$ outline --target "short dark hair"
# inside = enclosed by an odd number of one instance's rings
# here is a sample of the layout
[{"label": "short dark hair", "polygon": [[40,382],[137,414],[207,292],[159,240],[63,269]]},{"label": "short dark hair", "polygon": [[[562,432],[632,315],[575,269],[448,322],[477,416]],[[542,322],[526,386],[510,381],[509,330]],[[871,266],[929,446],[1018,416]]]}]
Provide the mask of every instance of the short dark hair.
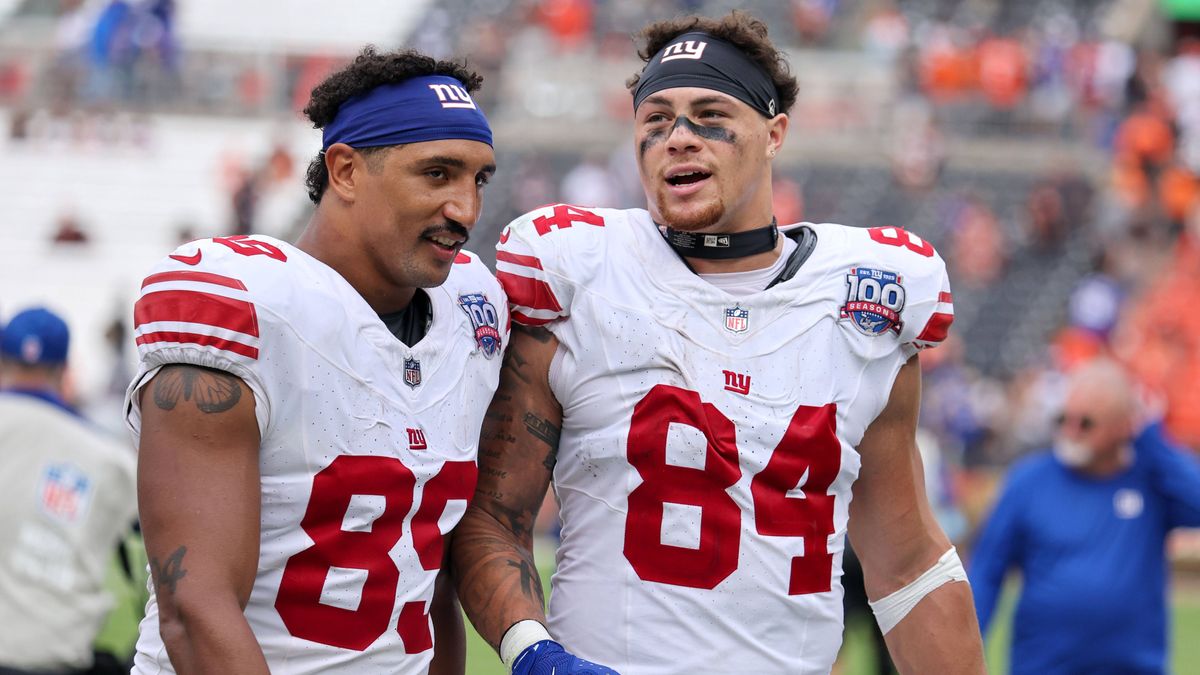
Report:
[{"label": "short dark hair", "polygon": [[[779,111],[787,113],[796,101],[798,90],[797,80],[792,74],[784,54],[770,41],[766,24],[747,13],[735,10],[720,20],[695,15],[658,21],[647,25],[635,37],[645,42],[638,54],[646,63],[659,51],[678,36],[690,32],[703,32],[730,43],[739,49],[752,61],[764,69],[774,84],[779,94]],[[633,93],[642,75],[636,72],[626,83],[628,89]]]},{"label": "short dark hair", "polygon": [[[340,107],[348,100],[382,85],[400,83],[415,77],[434,75],[444,75],[460,80],[468,93],[478,90],[482,83],[482,77],[462,62],[438,60],[412,49],[380,53],[370,44],[346,67],[330,76],[312,90],[310,101],[303,111],[315,128],[322,129],[334,120]],[[323,150],[309,164],[306,176],[307,194],[314,204],[319,204],[328,184],[328,174]],[[394,145],[378,147],[359,150],[366,156]]]}]

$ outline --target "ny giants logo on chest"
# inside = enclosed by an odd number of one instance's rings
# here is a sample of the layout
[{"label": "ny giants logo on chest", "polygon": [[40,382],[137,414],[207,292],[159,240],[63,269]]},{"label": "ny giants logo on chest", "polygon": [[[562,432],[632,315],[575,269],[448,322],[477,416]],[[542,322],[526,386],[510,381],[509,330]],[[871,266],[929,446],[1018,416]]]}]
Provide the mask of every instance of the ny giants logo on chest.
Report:
[{"label": "ny giants logo on chest", "polygon": [[485,357],[490,359],[501,350],[501,340],[498,314],[494,306],[487,299],[484,293],[467,293],[459,296],[459,305],[471,320],[477,345],[482,350]]},{"label": "ny giants logo on chest", "polygon": [[893,272],[862,267],[851,268],[846,278],[848,288],[846,301],[840,310],[840,318],[851,322],[856,329],[865,335],[876,337],[891,332],[899,334],[902,328],[900,315],[905,303],[905,293],[900,276]]}]

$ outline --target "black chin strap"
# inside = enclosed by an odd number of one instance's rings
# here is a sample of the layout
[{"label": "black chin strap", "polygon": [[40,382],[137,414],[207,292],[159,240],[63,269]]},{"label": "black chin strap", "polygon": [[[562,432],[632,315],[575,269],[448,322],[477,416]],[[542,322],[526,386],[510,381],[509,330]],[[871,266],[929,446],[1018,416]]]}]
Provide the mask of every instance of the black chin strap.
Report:
[{"label": "black chin strap", "polygon": [[775,248],[779,234],[774,217],[770,225],[745,232],[716,234],[684,232],[667,227],[664,232],[665,239],[677,254],[685,258],[722,259],[736,259],[770,251]]}]

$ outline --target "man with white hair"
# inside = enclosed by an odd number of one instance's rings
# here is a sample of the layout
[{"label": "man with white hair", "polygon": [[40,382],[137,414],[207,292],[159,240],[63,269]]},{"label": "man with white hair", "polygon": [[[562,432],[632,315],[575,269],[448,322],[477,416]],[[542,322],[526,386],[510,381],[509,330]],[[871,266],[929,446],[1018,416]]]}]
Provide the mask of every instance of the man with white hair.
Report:
[{"label": "man with white hair", "polygon": [[1138,431],[1138,404],[1131,379],[1117,363],[1102,359],[1081,368],[1071,379],[1052,452],[1032,456],[1014,467],[975,548],[969,574],[981,628],[986,631],[1007,571],[1016,567],[1022,574],[1022,590],[1014,622],[1011,662],[1012,675],[1071,673],[1165,673],[1167,627],[1165,537],[1176,526],[1200,526],[1200,463],[1164,440],[1160,423]]}]

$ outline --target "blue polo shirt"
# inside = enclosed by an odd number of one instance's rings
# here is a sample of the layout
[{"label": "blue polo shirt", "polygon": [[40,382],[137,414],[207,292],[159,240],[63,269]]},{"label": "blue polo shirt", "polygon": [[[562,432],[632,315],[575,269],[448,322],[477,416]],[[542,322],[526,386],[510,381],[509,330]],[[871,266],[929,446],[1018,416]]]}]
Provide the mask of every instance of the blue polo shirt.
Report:
[{"label": "blue polo shirt", "polygon": [[1007,571],[1014,568],[1022,573],[1022,588],[1014,621],[1011,666],[1012,674],[1081,675],[1164,673],[1167,661],[1167,563],[1164,548],[1166,534],[1177,526],[1200,526],[1200,466],[1195,457],[1170,447],[1159,425],[1153,425],[1134,440],[1135,461],[1127,470],[1106,479],[1091,479],[1065,467],[1050,453],[1042,453],[1018,463],[1011,471],[1001,495],[974,548],[969,574],[981,628],[986,632]]}]

